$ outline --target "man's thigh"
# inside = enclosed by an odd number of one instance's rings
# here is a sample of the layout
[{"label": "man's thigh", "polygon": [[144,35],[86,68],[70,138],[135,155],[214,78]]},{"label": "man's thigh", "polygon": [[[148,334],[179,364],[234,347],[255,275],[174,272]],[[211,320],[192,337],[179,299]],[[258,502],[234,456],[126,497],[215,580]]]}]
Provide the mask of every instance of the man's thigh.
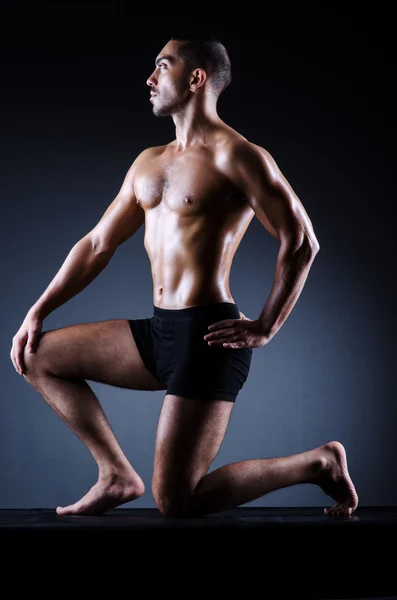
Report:
[{"label": "man's thigh", "polygon": [[165,388],[147,368],[143,362],[134,339],[128,320],[124,319],[109,320],[72,325],[42,332],[35,353],[31,356],[25,349],[24,359],[27,370],[27,378],[39,375],[44,371],[56,377],[89,380],[123,388],[146,390],[160,390]]},{"label": "man's thigh", "polygon": [[164,400],[159,419],[156,437],[152,491],[155,500],[161,512],[176,512],[187,503],[199,481],[207,472],[217,454],[225,435],[234,403],[226,400],[209,400],[198,397],[185,397],[167,394]]}]

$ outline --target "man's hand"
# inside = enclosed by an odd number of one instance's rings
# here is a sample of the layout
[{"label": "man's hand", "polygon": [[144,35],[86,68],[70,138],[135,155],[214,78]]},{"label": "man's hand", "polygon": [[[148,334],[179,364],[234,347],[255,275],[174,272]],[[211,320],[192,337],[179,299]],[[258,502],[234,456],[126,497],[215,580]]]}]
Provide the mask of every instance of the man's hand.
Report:
[{"label": "man's hand", "polygon": [[28,351],[34,353],[37,348],[40,334],[42,330],[43,320],[36,312],[29,311],[24,320],[20,328],[13,338],[13,342],[10,354],[13,364],[17,372],[22,375],[26,373],[26,367],[23,360],[24,350],[26,345]]},{"label": "man's hand", "polygon": [[250,320],[244,314],[240,312],[241,319],[228,319],[214,323],[208,327],[210,333],[205,335],[204,338],[208,343],[209,346],[222,346],[226,348],[236,349],[241,348],[257,348],[263,346],[270,340],[263,329],[262,323],[258,320]]}]

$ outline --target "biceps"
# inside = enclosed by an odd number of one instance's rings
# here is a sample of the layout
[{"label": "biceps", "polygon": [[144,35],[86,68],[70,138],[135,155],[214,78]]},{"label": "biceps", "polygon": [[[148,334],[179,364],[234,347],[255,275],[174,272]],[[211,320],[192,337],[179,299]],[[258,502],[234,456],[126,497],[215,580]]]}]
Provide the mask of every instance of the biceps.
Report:
[{"label": "biceps", "polygon": [[114,250],[132,236],[144,222],[145,218],[144,210],[136,202],[135,196],[129,195],[119,194],[109,206],[98,223],[90,233],[95,247],[102,251]]},{"label": "biceps", "polygon": [[240,174],[241,187],[248,202],[254,211],[257,218],[268,231],[280,240],[281,244],[294,250],[302,245],[305,239],[314,237],[312,224],[304,207],[292,187],[282,173],[272,156],[263,149],[259,151],[250,149],[250,153],[240,163],[239,176]]},{"label": "biceps", "polygon": [[284,178],[280,176],[277,180],[270,183],[266,182],[252,190],[248,200],[258,219],[266,229],[276,237],[283,243],[295,246],[300,246],[306,237],[310,235],[312,224],[301,202]]}]

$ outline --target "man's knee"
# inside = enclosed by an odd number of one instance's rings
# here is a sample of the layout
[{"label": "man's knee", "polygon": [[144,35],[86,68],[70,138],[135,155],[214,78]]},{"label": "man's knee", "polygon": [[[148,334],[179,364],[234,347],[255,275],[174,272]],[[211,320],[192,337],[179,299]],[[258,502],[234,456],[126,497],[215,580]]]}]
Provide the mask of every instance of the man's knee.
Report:
[{"label": "man's knee", "polygon": [[31,377],[45,370],[46,361],[45,358],[45,352],[43,352],[43,346],[39,346],[41,341],[46,332],[41,332],[39,335],[35,345],[34,352],[28,351],[28,345],[26,344],[23,351],[23,363],[25,366],[25,377]]},{"label": "man's knee", "polygon": [[164,485],[160,486],[156,483],[152,483],[152,495],[159,510],[164,516],[171,517],[177,517],[190,516],[192,503],[192,492],[184,486],[170,485],[168,486]]}]

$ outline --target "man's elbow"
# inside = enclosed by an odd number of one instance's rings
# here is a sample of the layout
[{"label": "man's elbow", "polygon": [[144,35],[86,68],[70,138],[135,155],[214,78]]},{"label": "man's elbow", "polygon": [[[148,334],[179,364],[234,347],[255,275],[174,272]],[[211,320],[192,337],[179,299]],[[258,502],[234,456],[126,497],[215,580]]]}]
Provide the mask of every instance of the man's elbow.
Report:
[{"label": "man's elbow", "polygon": [[293,253],[301,260],[307,263],[311,263],[314,259],[320,248],[319,242],[315,236],[305,236],[300,242],[299,244],[295,243]]},{"label": "man's elbow", "polygon": [[319,252],[320,248],[320,246],[316,236],[312,235],[307,239],[307,243],[309,250],[313,257]]},{"label": "man's elbow", "polygon": [[306,257],[309,259],[313,258],[318,252],[320,248],[319,242],[314,234],[302,234],[298,235],[286,235],[280,238],[281,245],[284,249],[284,252],[289,255],[298,255],[302,257]]}]

